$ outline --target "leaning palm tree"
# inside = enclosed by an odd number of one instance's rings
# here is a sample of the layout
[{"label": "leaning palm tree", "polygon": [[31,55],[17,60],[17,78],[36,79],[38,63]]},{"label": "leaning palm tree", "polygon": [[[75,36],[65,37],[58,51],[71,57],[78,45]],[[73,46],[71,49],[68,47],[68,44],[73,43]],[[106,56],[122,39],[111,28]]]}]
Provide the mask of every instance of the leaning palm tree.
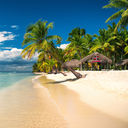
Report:
[{"label": "leaning palm tree", "polygon": [[66,68],[72,72],[77,78],[78,79],[86,76],[82,75],[74,70],[72,69],[78,67],[82,64],[81,63],[79,60],[75,59],[74,59],[70,61],[68,61],[62,64],[62,67],[65,68]]},{"label": "leaning palm tree", "polygon": [[26,34],[25,32],[23,43],[22,42],[23,47],[25,44],[26,46],[22,52],[21,54],[23,58],[28,57],[26,58],[31,59],[32,57],[36,52],[41,53],[42,51],[46,51],[44,52],[47,53],[51,51],[51,47],[53,46],[53,42],[51,41],[59,39],[60,41],[60,37],[56,35],[50,35],[49,37],[48,33],[49,29],[52,29],[53,27],[53,23],[51,23],[47,24],[47,21],[42,21],[40,20],[34,24],[30,25],[27,29]]},{"label": "leaning palm tree", "polygon": [[107,22],[115,19],[116,19],[120,17],[120,19],[115,29],[116,32],[118,28],[121,27],[126,27],[128,24],[128,0],[110,0],[108,5],[107,5],[102,8],[115,8],[119,10],[105,21]]}]

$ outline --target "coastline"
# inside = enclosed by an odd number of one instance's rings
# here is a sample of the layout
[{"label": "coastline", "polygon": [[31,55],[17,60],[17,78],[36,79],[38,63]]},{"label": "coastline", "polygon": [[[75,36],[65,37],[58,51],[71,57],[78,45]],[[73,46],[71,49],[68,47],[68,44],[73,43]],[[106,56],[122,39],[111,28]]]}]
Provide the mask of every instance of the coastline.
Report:
[{"label": "coastline", "polygon": [[41,83],[39,81],[40,78],[46,75],[43,73],[44,74],[40,74],[36,73],[39,75],[37,76],[32,79],[33,87],[35,89],[40,89],[38,90],[42,89],[45,90],[45,94],[46,93],[49,100],[55,105],[57,109],[59,114],[62,116],[60,109],[54,100],[52,99],[48,89],[41,85]]},{"label": "coastline", "polygon": [[45,75],[47,78],[55,81],[55,83],[60,83],[65,86],[69,89],[75,92],[80,96],[80,100],[85,103],[89,105],[95,109],[99,110],[114,117],[118,118],[124,121],[128,122],[128,109],[127,111],[128,103],[128,84],[127,86],[128,79],[127,81],[128,75],[128,71],[99,71],[101,72],[95,71],[83,71],[80,73],[85,74],[87,74],[87,76],[88,77],[77,80],[75,80],[75,78],[73,74],[69,72],[65,77],[61,74],[55,74],[57,75],[51,74]]},{"label": "coastline", "polygon": [[0,91],[3,89],[13,86],[21,82],[22,81],[26,80],[35,76],[35,75],[31,73],[27,73],[17,72],[19,73],[13,72],[0,72]]},{"label": "coastline", "polygon": [[[64,119],[62,115],[61,116],[59,110],[53,102],[45,88],[42,87],[37,85],[36,83],[33,84],[31,80],[35,78],[28,78],[24,80],[22,80],[9,87],[0,90],[0,127],[3,128],[43,128],[41,127],[48,128],[54,128],[51,126],[55,126],[57,128],[61,128],[59,127],[66,128],[67,128],[67,123]],[[41,76],[36,76],[34,77],[38,78]]]},{"label": "coastline", "polygon": [[[72,73],[67,73],[68,76],[65,77],[61,74],[40,74],[36,76],[22,80],[14,85],[0,91],[0,127],[4,127],[8,128],[12,127],[15,128],[19,127],[20,128],[29,128],[33,127],[40,128],[54,128],[52,127],[61,128],[83,128],[85,127],[90,128],[94,127],[103,128],[128,128],[127,113],[127,109],[128,105],[127,96],[127,92],[123,95],[115,92],[118,92],[118,87],[114,92],[104,88],[95,81],[92,80],[99,78],[100,75],[108,77],[107,76],[111,75],[107,72],[94,72],[90,71],[88,72],[80,72],[84,74],[87,73],[87,77],[82,79],[76,80]],[[115,110],[115,104],[116,106],[118,102],[117,108]],[[117,77],[114,72],[113,75]],[[103,86],[107,86],[108,82],[107,84]],[[122,76],[125,73],[121,74]],[[125,85],[125,81],[123,84]],[[100,79],[101,80],[102,76]],[[126,85],[125,88],[126,90]]]}]

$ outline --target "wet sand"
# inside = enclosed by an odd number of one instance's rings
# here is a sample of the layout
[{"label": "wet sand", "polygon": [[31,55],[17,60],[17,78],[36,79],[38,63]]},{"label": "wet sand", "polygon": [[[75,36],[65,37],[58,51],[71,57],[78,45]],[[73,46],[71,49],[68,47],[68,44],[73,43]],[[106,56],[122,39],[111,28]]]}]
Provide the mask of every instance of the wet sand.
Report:
[{"label": "wet sand", "polygon": [[126,122],[117,118],[111,116],[95,109],[88,105],[84,103],[80,100],[80,96],[76,93],[68,88],[64,85],[62,85],[52,80],[49,80],[44,77],[42,77],[39,79],[43,86],[48,89],[49,93],[50,93],[51,97],[57,104],[61,110],[62,113],[65,118],[69,124],[69,128],[128,128],[128,122]]},{"label": "wet sand", "polygon": [[[32,84],[32,80],[30,79],[25,80],[20,82],[16,85],[7,88],[2,90],[0,90],[0,128],[128,128],[128,123],[123,121],[119,119],[103,113],[93,108],[86,104],[81,101],[79,95],[65,86],[60,84],[58,84],[51,80],[45,79],[47,78],[43,76],[38,80],[34,81],[34,85]],[[38,82],[42,83],[41,87]]]},{"label": "wet sand", "polygon": [[2,90],[0,90],[0,128],[67,128],[68,126],[67,122],[65,121],[63,117],[60,113],[57,107],[54,103],[50,98],[47,92],[44,88],[37,88],[33,87],[31,78],[30,80],[25,80],[19,83],[18,84]]}]

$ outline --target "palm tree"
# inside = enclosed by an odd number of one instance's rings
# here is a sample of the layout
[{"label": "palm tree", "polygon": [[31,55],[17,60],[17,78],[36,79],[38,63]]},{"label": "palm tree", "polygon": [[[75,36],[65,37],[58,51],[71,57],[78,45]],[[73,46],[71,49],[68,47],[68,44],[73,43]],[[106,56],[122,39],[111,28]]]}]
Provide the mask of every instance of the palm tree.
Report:
[{"label": "palm tree", "polygon": [[106,20],[106,22],[116,19],[120,17],[120,19],[115,29],[116,32],[118,28],[121,27],[126,27],[128,24],[128,0],[110,0],[108,5],[107,5],[102,8],[118,8],[116,9],[120,10],[115,13],[110,17]]},{"label": "palm tree", "polygon": [[[69,60],[74,59],[74,57],[77,57],[77,59],[82,59],[82,55],[84,50],[83,51],[84,48],[82,44],[85,42],[85,36],[84,38],[85,34],[85,29],[75,28],[75,30],[74,28],[70,34],[69,32],[69,36],[67,40],[68,41],[70,41],[70,43],[65,50],[65,54],[66,52],[65,56],[67,57],[66,60],[66,61]],[[82,64],[80,69],[82,70]]]},{"label": "palm tree", "polygon": [[[51,65],[50,64],[52,65],[48,67],[50,67],[48,71],[47,69],[47,73],[50,69],[51,71],[51,66],[53,66],[52,60],[48,61],[49,58],[47,57],[51,56],[51,59],[54,59],[56,61],[55,59],[59,60],[60,58],[58,54],[57,53],[58,51],[55,45],[55,42],[52,41],[56,40],[56,44],[60,44],[61,42],[61,37],[60,37],[56,35],[48,35],[48,31],[53,28],[53,23],[51,23],[47,24],[47,21],[42,21],[40,20],[34,24],[30,25],[27,29],[26,34],[24,36],[24,40],[22,44],[23,46],[26,45],[27,45],[24,49],[21,54],[23,58],[28,57],[26,58],[31,59],[33,55],[37,52],[39,55],[37,64],[39,65],[37,66],[41,71],[41,68],[39,68],[47,65]],[[62,61],[61,63],[63,63]]]},{"label": "palm tree", "polygon": [[128,45],[127,40],[128,31],[125,29],[123,31],[119,31],[115,34],[112,35],[108,40],[111,45],[111,47],[112,45],[115,50],[114,49],[115,58],[114,56],[115,60],[121,61],[119,60],[121,59],[122,60],[123,58],[124,60],[127,53],[126,50]]},{"label": "palm tree", "polygon": [[40,72],[40,69],[38,68],[38,64],[36,63],[35,62],[32,68],[32,71],[35,72]]},{"label": "palm tree", "polygon": [[37,64],[39,70],[43,72],[50,73],[56,72],[55,71],[57,67],[57,61],[54,59],[46,59],[45,61],[39,62]]},{"label": "palm tree", "polygon": [[128,37],[127,39],[128,31],[125,29],[124,29],[116,31],[116,34],[114,31],[116,27],[116,24],[114,23],[111,24],[113,25],[108,25],[108,29],[107,30],[105,29],[100,29],[99,31],[99,35],[95,35],[96,39],[94,40],[95,44],[91,49],[90,53],[98,51],[99,52],[113,59],[113,67],[116,68],[115,63],[116,65],[116,62],[126,58],[128,43]]},{"label": "palm tree", "polygon": [[36,52],[41,53],[43,51],[45,51],[45,53],[49,53],[50,52],[53,45],[53,42],[51,41],[55,40],[60,39],[60,37],[56,35],[48,35],[49,28],[50,29],[54,28],[53,27],[53,23],[51,23],[47,24],[47,21],[42,21],[40,20],[38,21],[34,24],[33,24],[28,27],[26,32],[24,36],[24,40],[22,44],[23,46],[26,45],[26,46],[22,52],[21,54],[23,58],[28,57],[26,58],[31,59],[32,57]]},{"label": "palm tree", "polygon": [[95,33],[94,38],[95,36],[94,44],[91,49],[90,52],[90,53],[98,51],[99,52],[101,52],[101,50],[103,54],[107,56],[109,55],[107,55],[108,47],[109,45],[108,40],[110,36],[110,34],[107,30],[103,29],[100,29],[99,31],[99,35],[96,35]]}]

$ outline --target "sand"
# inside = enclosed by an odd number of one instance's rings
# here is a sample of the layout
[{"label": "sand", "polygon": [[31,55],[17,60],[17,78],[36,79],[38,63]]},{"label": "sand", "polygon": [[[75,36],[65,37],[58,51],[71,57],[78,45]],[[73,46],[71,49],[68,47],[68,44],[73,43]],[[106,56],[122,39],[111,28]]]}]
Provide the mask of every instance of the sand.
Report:
[{"label": "sand", "polygon": [[77,81],[72,73],[67,73],[68,76],[64,77],[62,74],[52,75],[54,74],[49,74],[48,73],[47,78],[57,81],[54,83],[60,83],[64,85],[69,89],[73,91],[79,95],[80,99],[83,103],[87,104],[95,109],[100,111],[108,115],[112,116],[121,120],[128,123],[128,80],[128,71],[86,71],[84,72],[83,70],[82,74],[87,74],[87,77],[78,80]]},{"label": "sand", "polygon": [[45,88],[41,87],[42,88],[38,88],[38,84],[37,86],[36,83],[32,84],[32,79],[27,79],[16,83],[18,84],[9,87],[2,90],[0,90],[0,128],[68,128],[67,123],[59,111],[59,110],[56,105],[51,98],[50,98],[48,93]]},{"label": "sand", "polygon": [[110,71],[104,72],[106,71],[99,72],[90,71],[86,72],[80,72],[83,74],[87,74],[87,77],[82,79],[76,80],[72,73],[66,73],[69,75],[65,77],[60,74],[55,75],[53,74],[47,74],[49,75],[44,74],[36,77],[32,79],[31,78],[21,81],[14,85],[4,89],[0,90],[0,128],[128,128],[128,84],[128,71]]}]

